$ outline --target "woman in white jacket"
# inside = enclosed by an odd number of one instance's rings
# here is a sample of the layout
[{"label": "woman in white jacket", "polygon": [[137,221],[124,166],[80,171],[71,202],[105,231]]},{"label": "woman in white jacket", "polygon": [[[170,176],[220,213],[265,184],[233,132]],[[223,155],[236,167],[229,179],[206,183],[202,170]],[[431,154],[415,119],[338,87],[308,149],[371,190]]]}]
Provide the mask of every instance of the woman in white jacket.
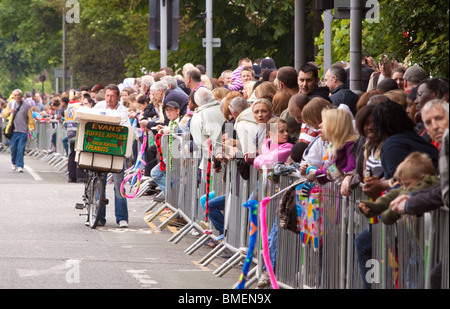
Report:
[{"label": "woman in white jacket", "polygon": [[225,121],[225,119],[220,109],[220,104],[209,89],[205,87],[200,87],[195,93],[194,98],[195,102],[198,106],[195,110],[191,120],[190,131],[194,142],[199,149],[202,149],[202,159],[199,167],[202,171],[207,169],[208,151],[207,140],[216,141],[221,132],[222,126]]}]

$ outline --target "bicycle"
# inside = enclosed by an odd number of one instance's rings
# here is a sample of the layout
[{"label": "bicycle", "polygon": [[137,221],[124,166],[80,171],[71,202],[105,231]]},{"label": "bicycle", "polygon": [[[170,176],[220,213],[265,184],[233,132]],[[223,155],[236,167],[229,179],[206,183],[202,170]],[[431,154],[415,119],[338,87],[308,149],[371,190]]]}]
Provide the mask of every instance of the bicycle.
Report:
[{"label": "bicycle", "polygon": [[[93,170],[86,170],[85,187],[83,197],[83,201],[82,208],[86,209],[86,213],[80,215],[86,215],[87,217],[86,223],[91,229],[95,229],[98,226],[100,217],[105,206],[108,204],[109,200],[105,198],[104,174],[100,172]],[[82,205],[76,204],[80,207]]]},{"label": "bicycle", "polygon": [[102,216],[109,201],[105,196],[106,184],[108,173],[122,173],[124,169],[125,158],[131,156],[133,139],[131,138],[134,134],[127,134],[133,132],[131,126],[124,126],[120,125],[121,118],[116,115],[107,115],[102,111],[98,114],[91,112],[80,111],[76,113],[74,118],[78,123],[75,146],[75,161],[78,167],[86,171],[83,199],[83,203],[76,203],[76,209],[84,209],[87,211],[81,215],[87,215],[86,223],[90,228],[94,229],[99,225],[99,221]]}]

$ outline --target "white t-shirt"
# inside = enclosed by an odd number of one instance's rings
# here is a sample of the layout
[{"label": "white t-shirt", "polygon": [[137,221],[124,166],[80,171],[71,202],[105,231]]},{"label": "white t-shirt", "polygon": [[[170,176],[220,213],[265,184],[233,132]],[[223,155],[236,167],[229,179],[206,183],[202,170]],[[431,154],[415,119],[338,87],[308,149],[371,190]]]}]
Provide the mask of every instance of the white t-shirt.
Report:
[{"label": "white t-shirt", "polygon": [[[128,117],[128,111],[126,107],[119,103],[116,106],[115,110],[118,112],[121,119],[120,125],[123,126],[131,126],[131,123]],[[94,107],[94,109],[107,110],[111,110],[113,109],[108,108],[106,104],[106,101],[99,101]]]}]

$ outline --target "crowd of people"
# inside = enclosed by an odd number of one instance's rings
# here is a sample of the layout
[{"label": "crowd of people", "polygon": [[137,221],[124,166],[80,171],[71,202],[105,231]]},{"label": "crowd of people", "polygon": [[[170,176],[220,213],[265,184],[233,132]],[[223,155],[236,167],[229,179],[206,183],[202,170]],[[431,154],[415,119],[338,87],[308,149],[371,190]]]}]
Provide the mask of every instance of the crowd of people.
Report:
[{"label": "crowd of people", "polygon": [[[368,217],[380,216],[385,224],[392,224],[403,214],[422,216],[426,212],[448,205],[448,156],[449,96],[448,81],[442,78],[431,77],[418,65],[408,66],[385,54],[377,60],[366,56],[362,57],[361,88],[358,93],[349,89],[350,68],[343,62],[334,63],[325,71],[324,80],[320,79],[318,66],[310,61],[298,69],[288,66],[277,68],[273,58],[264,58],[253,61],[243,57],[236,66],[222,72],[219,78],[208,78],[202,65],[185,64],[179,74],[168,68],[136,78],[127,78],[115,87],[96,85],[45,97],[36,94],[26,103],[36,121],[48,121],[53,118],[67,125],[69,153],[73,153],[73,130],[67,117],[67,111],[75,104],[97,108],[122,109],[122,114],[134,128],[135,148],[127,167],[133,166],[137,158],[137,146],[146,132],[184,136],[191,144],[185,151],[203,150],[199,165],[200,173],[204,178],[208,163],[208,139],[213,143],[212,159],[213,171],[220,172],[231,161],[235,161],[242,179],[248,180],[250,168],[261,171],[266,168],[276,174],[289,172],[307,178],[308,182],[323,184],[333,181],[339,184],[342,195],[347,196],[359,186],[370,199],[359,204],[360,212]],[[145,176],[153,179],[147,195],[163,192],[156,199],[163,202],[167,192],[162,164],[169,165],[159,155],[156,144],[145,148]],[[355,245],[364,286],[368,289],[366,261],[372,258],[372,234],[370,226],[356,238]],[[218,196],[210,201],[210,219],[219,233],[223,234],[225,196]],[[16,110],[15,104],[23,99],[15,96],[4,105],[3,115],[5,119]],[[69,170],[69,182],[76,182],[85,177],[74,163]],[[11,151],[13,168],[23,167],[23,161],[16,161],[17,151]],[[14,120],[21,133],[28,131],[18,123],[25,119],[25,111],[21,110],[23,116]],[[431,274],[434,287],[439,285],[439,269]],[[12,149],[20,144],[14,137],[10,140]],[[116,93],[112,99],[104,96],[108,90]],[[126,214],[119,220],[128,222]],[[116,193],[116,204],[121,203]]]}]

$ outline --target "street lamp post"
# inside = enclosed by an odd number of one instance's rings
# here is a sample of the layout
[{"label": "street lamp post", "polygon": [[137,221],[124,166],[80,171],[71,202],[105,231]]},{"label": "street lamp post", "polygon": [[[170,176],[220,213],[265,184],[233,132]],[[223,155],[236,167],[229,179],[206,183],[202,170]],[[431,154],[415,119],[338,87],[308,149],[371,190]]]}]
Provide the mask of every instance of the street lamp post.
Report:
[{"label": "street lamp post", "polygon": [[206,0],[206,65],[207,75],[210,79],[213,75],[213,24],[212,20],[213,16],[213,5],[212,0]]},{"label": "street lamp post", "polygon": [[61,92],[63,92],[65,91],[66,81],[65,70],[66,72],[66,9],[64,4],[63,9],[63,14],[62,23],[63,23],[62,27],[63,31],[62,44],[62,73],[63,71],[62,80],[62,85]]}]

